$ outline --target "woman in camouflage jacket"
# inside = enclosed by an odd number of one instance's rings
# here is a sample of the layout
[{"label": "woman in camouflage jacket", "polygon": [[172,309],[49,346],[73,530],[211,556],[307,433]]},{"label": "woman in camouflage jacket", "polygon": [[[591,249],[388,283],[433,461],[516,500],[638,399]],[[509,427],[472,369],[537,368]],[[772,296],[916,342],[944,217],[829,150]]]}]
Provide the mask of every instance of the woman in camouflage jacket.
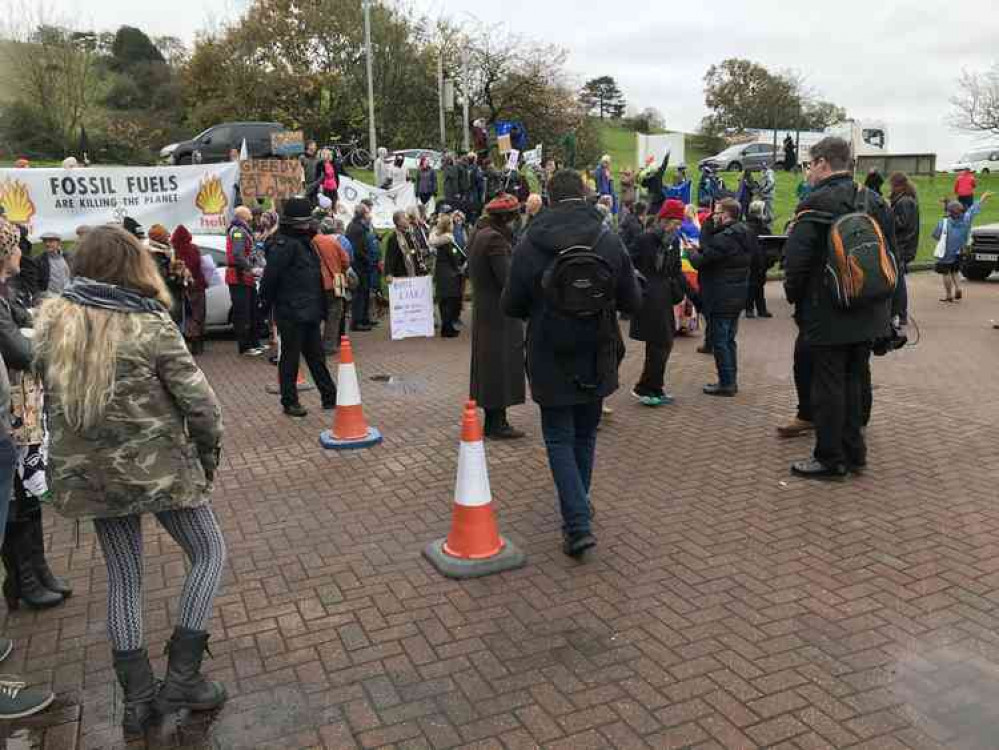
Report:
[{"label": "woman in camouflage jacket", "polygon": [[[92,520],[109,571],[108,624],[115,670],[125,694],[123,726],[127,738],[141,735],[155,712],[175,709],[210,710],[225,701],[225,687],[205,679],[199,671],[209,635],[205,630],[225,562],[225,544],[216,519],[208,503],[219,452],[222,428],[220,408],[213,391],[186,348],[181,333],[169,316],[171,298],[150,256],[134,238],[116,227],[106,226],[91,231],[76,249],[77,275],[60,297],[45,301],[36,320],[36,367],[43,377],[50,430],[50,477],[56,509],[69,518]],[[142,515],[150,512],[181,547],[192,564],[179,601],[179,620],[168,646],[169,660],[165,681],[158,689],[144,645],[142,626]]]}]

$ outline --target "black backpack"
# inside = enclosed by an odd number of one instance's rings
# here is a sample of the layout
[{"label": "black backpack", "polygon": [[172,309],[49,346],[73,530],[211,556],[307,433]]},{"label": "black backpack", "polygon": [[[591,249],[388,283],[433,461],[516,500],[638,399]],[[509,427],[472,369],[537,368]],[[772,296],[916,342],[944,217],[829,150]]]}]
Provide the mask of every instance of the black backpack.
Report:
[{"label": "black backpack", "polygon": [[[545,302],[545,327],[559,365],[570,379],[583,391],[596,391],[606,378],[615,374],[621,355],[622,342],[616,319],[616,274],[612,264],[595,250],[609,229],[603,224],[590,245],[574,245],[560,250],[542,277],[541,284]],[[594,360],[580,373],[580,352],[594,351]]]}]

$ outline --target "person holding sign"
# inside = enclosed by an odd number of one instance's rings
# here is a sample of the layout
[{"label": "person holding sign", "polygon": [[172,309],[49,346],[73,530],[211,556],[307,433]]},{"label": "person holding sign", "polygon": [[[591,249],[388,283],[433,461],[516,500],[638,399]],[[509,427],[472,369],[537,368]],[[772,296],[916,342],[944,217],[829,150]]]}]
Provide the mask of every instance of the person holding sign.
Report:
[{"label": "person holding sign", "polygon": [[509,274],[512,255],[513,226],[519,219],[519,202],[513,196],[501,193],[485,206],[486,216],[480,220],[469,250],[469,276],[474,289],[470,395],[485,412],[485,437],[495,439],[515,439],[524,437],[524,433],[513,428],[507,420],[506,407],[524,403],[526,397],[523,322],[504,315],[500,302]]}]

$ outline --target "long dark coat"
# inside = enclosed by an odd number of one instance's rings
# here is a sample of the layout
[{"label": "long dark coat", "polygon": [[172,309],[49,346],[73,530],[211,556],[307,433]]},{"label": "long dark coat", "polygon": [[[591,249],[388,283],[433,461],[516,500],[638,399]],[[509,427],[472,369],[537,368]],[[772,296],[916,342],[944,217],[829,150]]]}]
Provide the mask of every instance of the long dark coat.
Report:
[{"label": "long dark coat", "polygon": [[645,278],[642,293],[642,302],[639,311],[632,317],[629,334],[631,339],[661,345],[667,345],[673,343],[675,328],[671,283],[672,279],[679,279],[682,272],[678,233],[667,245],[661,230],[644,232],[637,241],[637,249],[633,256],[635,269]]},{"label": "long dark coat", "polygon": [[473,316],[470,395],[483,409],[499,409],[525,402],[526,395],[523,322],[504,315],[501,306],[501,296],[508,279],[512,255],[512,237],[510,229],[487,218],[480,221],[468,252],[469,277],[473,288]]}]

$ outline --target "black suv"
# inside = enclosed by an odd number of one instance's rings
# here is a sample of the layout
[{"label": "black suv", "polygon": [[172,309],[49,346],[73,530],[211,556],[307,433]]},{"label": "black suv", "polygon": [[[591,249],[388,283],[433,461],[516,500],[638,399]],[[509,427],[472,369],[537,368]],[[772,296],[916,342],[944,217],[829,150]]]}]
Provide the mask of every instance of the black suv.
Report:
[{"label": "black suv", "polygon": [[176,165],[196,163],[211,163],[228,161],[230,149],[240,149],[245,138],[251,158],[267,158],[272,156],[271,134],[287,130],[282,124],[271,122],[234,122],[220,124],[209,128],[194,138],[165,148],[161,154]]},{"label": "black suv", "polygon": [[962,259],[961,271],[966,278],[976,281],[982,281],[988,278],[993,271],[999,270],[999,224],[990,224],[972,229],[972,245],[970,250]]}]

